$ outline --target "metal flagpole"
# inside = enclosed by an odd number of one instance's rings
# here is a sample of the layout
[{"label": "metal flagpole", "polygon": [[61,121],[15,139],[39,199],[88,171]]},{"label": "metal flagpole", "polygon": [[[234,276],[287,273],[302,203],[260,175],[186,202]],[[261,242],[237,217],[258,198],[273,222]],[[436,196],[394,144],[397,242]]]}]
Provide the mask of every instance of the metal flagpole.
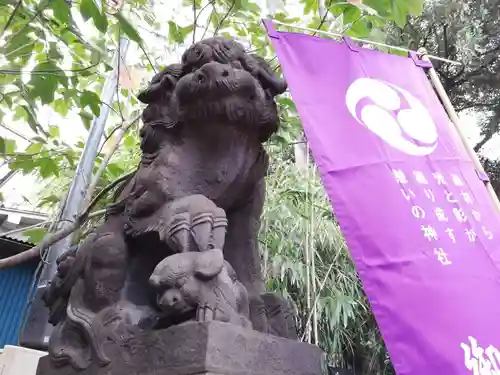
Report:
[{"label": "metal flagpole", "polygon": [[[474,163],[476,170],[480,173],[487,177],[484,168],[469,141],[462,131],[461,128],[461,122],[434,68],[433,67],[428,70],[431,82],[435,88],[447,112],[450,119],[454,126],[453,127],[456,131],[465,147],[468,154]],[[488,179],[485,183],[487,189],[496,208],[500,213],[500,202]],[[423,47],[416,52],[421,56],[421,59],[426,61],[431,62],[426,50]]]},{"label": "metal flagpole", "polygon": [[[92,171],[105,128],[106,123],[118,83],[120,61],[125,58],[130,41],[122,36],[119,41],[119,46],[113,59],[113,70],[105,82],[101,97],[102,104],[100,110],[100,115],[94,119],[83,151],[61,213],[60,218],[59,230],[75,221],[82,207],[90,180]],[[43,303],[41,297],[49,282],[56,272],[56,259],[71,247],[73,236],[69,235],[47,250],[46,261],[40,276],[31,307],[24,325],[19,345],[40,350],[46,350],[49,338],[53,328],[48,322],[48,312]]]}]

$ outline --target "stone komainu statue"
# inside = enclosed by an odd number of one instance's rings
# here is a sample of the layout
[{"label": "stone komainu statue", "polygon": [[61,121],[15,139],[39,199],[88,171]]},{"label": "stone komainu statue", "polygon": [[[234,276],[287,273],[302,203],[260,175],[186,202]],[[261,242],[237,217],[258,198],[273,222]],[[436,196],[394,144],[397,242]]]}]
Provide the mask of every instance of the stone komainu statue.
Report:
[{"label": "stone komainu statue", "polygon": [[[141,161],[133,177],[124,183],[113,204],[109,207],[104,223],[83,241],[77,251],[69,251],[58,260],[59,269],[43,299],[50,310],[50,322],[56,326],[49,343],[49,355],[55,363],[83,370],[95,361],[104,366],[110,363],[104,348],[107,341],[116,339],[114,332],[119,325],[131,325],[145,330],[161,329],[188,319],[203,320],[207,318],[245,322],[255,330],[289,338],[296,338],[294,319],[289,306],[277,296],[264,292],[257,238],[265,194],[265,177],[268,165],[268,157],[262,145],[278,128],[279,120],[274,96],[285,92],[286,83],[274,75],[268,64],[260,57],[247,54],[240,43],[217,37],[196,43],[183,54],[182,63],[168,66],[153,78],[148,88],[138,98],[147,105],[142,116],[144,125],[141,131]],[[176,258],[168,260],[170,273],[175,271],[175,262],[194,258],[177,254],[222,250],[226,266],[210,266],[217,271],[191,273],[189,281],[182,275],[163,292],[166,300],[158,296],[157,286],[161,284],[161,262],[175,254]],[[204,300],[203,313],[184,314],[176,303],[175,290],[183,290],[182,298],[197,297],[187,304],[192,312],[194,305]],[[167,320],[161,304],[170,306]],[[196,283],[196,289],[184,288],[189,282]],[[235,314],[241,315],[241,320],[235,319]],[[219,301],[215,307],[210,301]]]}]

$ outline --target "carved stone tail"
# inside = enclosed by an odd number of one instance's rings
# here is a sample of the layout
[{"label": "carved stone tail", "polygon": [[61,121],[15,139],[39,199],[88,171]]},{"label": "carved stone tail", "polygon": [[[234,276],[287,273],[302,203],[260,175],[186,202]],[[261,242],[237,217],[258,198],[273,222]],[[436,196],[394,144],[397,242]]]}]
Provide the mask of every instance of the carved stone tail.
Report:
[{"label": "carved stone tail", "polygon": [[[73,288],[67,308],[67,319],[56,327],[57,334],[52,336],[49,345],[49,351],[51,355],[58,364],[63,365],[69,363],[74,367],[82,370],[88,367],[92,360],[94,355],[101,366],[105,366],[109,364],[110,360],[104,352],[103,345],[106,338],[105,327],[97,322],[94,313],[83,307],[83,280],[79,279]],[[61,338],[70,336],[72,335],[80,338],[77,340],[71,340],[71,346],[68,342],[61,345]]]}]

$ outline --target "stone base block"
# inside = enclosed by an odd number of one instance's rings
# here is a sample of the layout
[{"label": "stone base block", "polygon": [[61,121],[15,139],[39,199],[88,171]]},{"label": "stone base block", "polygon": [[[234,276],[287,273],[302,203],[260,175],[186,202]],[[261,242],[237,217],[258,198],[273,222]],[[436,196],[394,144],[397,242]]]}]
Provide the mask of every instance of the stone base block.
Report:
[{"label": "stone base block", "polygon": [[191,323],[159,331],[149,332],[130,332],[123,334],[118,342],[106,344],[106,352],[112,360],[111,364],[105,367],[100,367],[95,364],[83,371],[76,371],[68,366],[56,368],[48,357],[40,358],[37,375],[198,375],[206,374],[216,375],[321,375],[326,369],[323,352],[316,346],[268,335],[220,322],[208,322],[206,323]]}]

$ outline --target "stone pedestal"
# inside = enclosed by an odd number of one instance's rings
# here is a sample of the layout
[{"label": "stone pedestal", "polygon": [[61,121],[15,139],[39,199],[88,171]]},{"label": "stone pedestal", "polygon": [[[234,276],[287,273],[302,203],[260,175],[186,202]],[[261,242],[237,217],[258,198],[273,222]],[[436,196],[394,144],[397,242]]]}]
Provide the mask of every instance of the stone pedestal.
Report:
[{"label": "stone pedestal", "polygon": [[48,357],[40,358],[37,375],[197,375],[205,374],[216,375],[321,375],[326,368],[322,351],[315,346],[260,333],[220,322],[209,322],[207,323],[193,323],[172,327],[166,330],[150,332],[124,332],[118,342],[106,344],[106,352],[112,360],[111,364],[105,367],[94,365],[83,371],[76,371],[69,367],[55,368]]}]

